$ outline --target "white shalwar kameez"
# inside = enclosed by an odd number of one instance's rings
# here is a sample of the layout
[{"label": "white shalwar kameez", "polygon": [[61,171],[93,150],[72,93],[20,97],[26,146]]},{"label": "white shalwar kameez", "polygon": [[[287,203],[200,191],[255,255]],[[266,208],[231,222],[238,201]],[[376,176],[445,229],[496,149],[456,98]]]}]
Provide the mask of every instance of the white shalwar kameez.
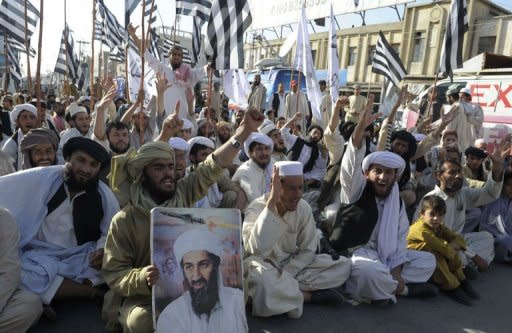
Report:
[{"label": "white shalwar kameez", "polygon": [[237,170],[233,176],[232,180],[238,183],[245,193],[248,201],[250,203],[257,198],[270,191],[271,177],[272,167],[274,163],[272,159],[264,170],[251,159],[243,163]]},{"label": "white shalwar kameez", "polygon": [[[411,250],[407,250],[407,243],[406,238],[409,228],[409,223],[403,203],[396,214],[398,218],[398,228],[396,244],[396,248],[388,264],[381,262],[378,250],[378,239],[379,227],[382,222],[383,201],[376,198],[377,208],[379,212],[377,223],[370,237],[368,243],[354,250],[351,258],[352,262],[352,270],[350,276],[345,285],[346,291],[359,301],[366,300],[391,300],[396,303],[396,297],[394,293],[398,284],[389,271],[402,264],[401,276],[405,283],[424,283],[429,279],[434,271],[436,264],[435,258],[431,253]],[[352,203],[357,201],[361,196],[366,185],[366,180],[361,167],[365,152],[364,144],[360,149],[355,147],[350,139],[341,163],[340,178],[341,187],[340,198],[342,203]]]},{"label": "white shalwar kameez", "polygon": [[243,225],[243,235],[245,254],[244,267],[247,284],[246,292],[252,300],[252,315],[264,317],[287,313],[289,317],[297,318],[302,315],[304,301],[302,291],[313,291],[339,287],[345,282],[350,273],[350,261],[344,256],[335,261],[327,254],[315,254],[318,242],[317,234],[311,208],[307,202],[301,199],[296,210],[286,212],[282,218],[265,207],[267,196],[262,196],[251,203],[247,209]]}]

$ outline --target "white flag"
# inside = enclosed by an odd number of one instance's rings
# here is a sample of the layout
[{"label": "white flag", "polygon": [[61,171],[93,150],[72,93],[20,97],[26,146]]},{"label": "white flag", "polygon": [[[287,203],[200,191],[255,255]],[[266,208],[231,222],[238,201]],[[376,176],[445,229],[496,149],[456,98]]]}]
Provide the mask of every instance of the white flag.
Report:
[{"label": "white flag", "polygon": [[247,108],[248,104],[248,97],[251,90],[250,85],[242,69],[230,69],[225,72],[223,81],[224,93],[227,97],[228,96],[233,103],[241,108]]},{"label": "white flag", "polygon": [[302,71],[305,76],[306,82],[307,96],[311,106],[313,118],[321,120],[320,106],[321,102],[321,95],[318,82],[316,76],[311,50],[311,46],[309,38],[308,23],[306,16],[305,6],[303,5],[297,29],[297,37],[296,52],[294,64],[295,69]]},{"label": "white flag", "polygon": [[[136,51],[131,48],[128,48],[128,76],[130,99],[134,102],[137,98],[138,93],[140,86],[140,82],[142,70],[141,65],[141,59],[139,55]],[[156,88],[155,83],[156,77],[154,72],[149,66],[145,66],[144,87],[145,94],[144,107],[146,107],[151,99],[152,96],[156,96]]]},{"label": "white flag", "polygon": [[330,91],[330,96],[334,104],[338,96],[339,84],[339,63],[337,51],[337,38],[335,22],[335,18],[333,12],[332,0],[331,0],[330,7],[330,21],[328,43],[329,47],[328,76],[328,83]]}]

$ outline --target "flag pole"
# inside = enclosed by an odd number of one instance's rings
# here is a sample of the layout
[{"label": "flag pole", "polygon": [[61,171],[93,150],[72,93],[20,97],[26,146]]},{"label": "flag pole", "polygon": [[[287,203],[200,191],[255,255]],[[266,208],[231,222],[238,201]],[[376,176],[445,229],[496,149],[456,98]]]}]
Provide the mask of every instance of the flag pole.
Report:
[{"label": "flag pole", "polygon": [[130,92],[129,88],[128,69],[128,42],[127,42],[124,49],[125,51],[125,60],[124,64],[125,70],[125,94],[127,102],[130,103]]},{"label": "flag pole", "polygon": [[138,95],[142,93],[144,85],[145,69],[145,59],[144,55],[146,47],[145,32],[145,19],[144,15],[146,10],[146,0],[142,0],[142,6],[141,23],[141,27],[142,31],[141,36],[141,45],[140,49],[141,67],[141,76]]},{"label": "flag pole", "polygon": [[[439,70],[438,72],[436,72],[432,89],[432,91],[430,96],[430,100],[427,111],[425,114],[430,115],[431,109],[432,109],[433,99],[434,94],[437,88],[436,86],[439,74]],[[420,112],[416,124],[420,123],[422,116]]]},{"label": "flag pole", "polygon": [[68,37],[69,32],[67,28],[67,0],[64,0],[64,11],[65,31],[64,36],[65,56],[65,65],[64,90],[64,94],[67,98],[69,90],[67,81],[68,77],[68,52],[67,47],[68,41],[69,35]]},{"label": "flag pole", "polygon": [[28,89],[29,95],[32,95],[32,80],[31,76],[30,57],[30,45],[28,35],[28,0],[25,0],[24,12],[25,20],[25,42],[27,61],[27,69],[28,85]]},{"label": "flag pole", "polygon": [[90,95],[90,110],[91,114],[93,112],[94,104],[94,94],[95,96],[94,87],[94,44],[95,30],[96,4],[96,0],[93,0],[92,17],[92,24],[91,45],[91,54],[90,75],[90,81],[89,85]]},{"label": "flag pole", "polygon": [[150,10],[150,12],[148,24],[146,35],[146,41],[149,41],[150,35],[150,30],[151,32],[150,26],[151,28],[151,22],[153,17],[154,3],[155,0],[152,0]]},{"label": "flag pole", "polygon": [[38,112],[40,111],[41,107],[41,77],[40,73],[41,67],[41,52],[42,46],[43,24],[43,13],[44,1],[40,0],[40,27],[39,31],[38,50],[38,59],[36,73],[36,82],[37,106]]},{"label": "flag pole", "polygon": [[8,89],[8,85],[10,77],[10,71],[9,58],[7,44],[7,32],[5,28],[3,32],[4,40],[4,52],[5,58],[4,56],[5,61],[6,73],[5,79],[3,83],[4,87],[3,88],[5,93],[7,93]]}]

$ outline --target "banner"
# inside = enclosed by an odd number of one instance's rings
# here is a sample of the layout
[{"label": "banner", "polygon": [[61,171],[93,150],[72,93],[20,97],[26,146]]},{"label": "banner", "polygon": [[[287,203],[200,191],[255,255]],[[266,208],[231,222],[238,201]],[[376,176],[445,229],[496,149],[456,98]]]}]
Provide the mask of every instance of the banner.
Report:
[{"label": "banner", "polygon": [[[252,16],[252,23],[250,29],[254,30],[296,23],[295,19],[299,16],[304,0],[289,0],[271,1],[249,0],[249,4]],[[349,0],[339,1],[333,1],[333,11],[334,15],[338,15],[391,6],[413,2],[416,0],[365,0],[353,1]],[[306,7],[307,19],[310,20],[328,17],[330,14],[330,0],[305,0]]]},{"label": "banner", "polygon": [[[130,100],[136,101],[138,95],[140,84],[142,70],[141,63],[141,59],[139,55],[134,49],[128,48],[128,76]],[[144,86],[145,95],[144,104],[144,108],[148,105],[150,101],[152,96],[156,96],[156,88],[155,84],[156,76],[154,72],[150,67],[146,65],[145,67]]]}]

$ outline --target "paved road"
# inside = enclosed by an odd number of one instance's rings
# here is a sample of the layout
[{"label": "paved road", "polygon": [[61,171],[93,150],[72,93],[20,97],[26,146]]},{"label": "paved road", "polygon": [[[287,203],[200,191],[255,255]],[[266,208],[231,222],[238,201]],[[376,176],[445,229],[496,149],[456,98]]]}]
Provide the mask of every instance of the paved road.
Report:
[{"label": "paved road", "polygon": [[[407,333],[439,332],[494,333],[512,333],[512,265],[494,264],[490,272],[481,274],[474,285],[483,298],[472,307],[468,307],[458,304],[444,296],[440,296],[434,299],[422,300],[401,298],[396,305],[384,308],[378,308],[367,305],[354,306],[347,304],[334,308],[306,305],[302,319],[293,320],[282,316],[270,318],[258,318],[248,317],[250,332],[293,333],[312,332],[316,333],[333,332],[376,333],[380,332]],[[49,322],[43,319],[29,333],[78,333],[103,332],[103,327],[98,306],[93,303],[61,303],[56,306],[58,317],[57,322]]]}]

